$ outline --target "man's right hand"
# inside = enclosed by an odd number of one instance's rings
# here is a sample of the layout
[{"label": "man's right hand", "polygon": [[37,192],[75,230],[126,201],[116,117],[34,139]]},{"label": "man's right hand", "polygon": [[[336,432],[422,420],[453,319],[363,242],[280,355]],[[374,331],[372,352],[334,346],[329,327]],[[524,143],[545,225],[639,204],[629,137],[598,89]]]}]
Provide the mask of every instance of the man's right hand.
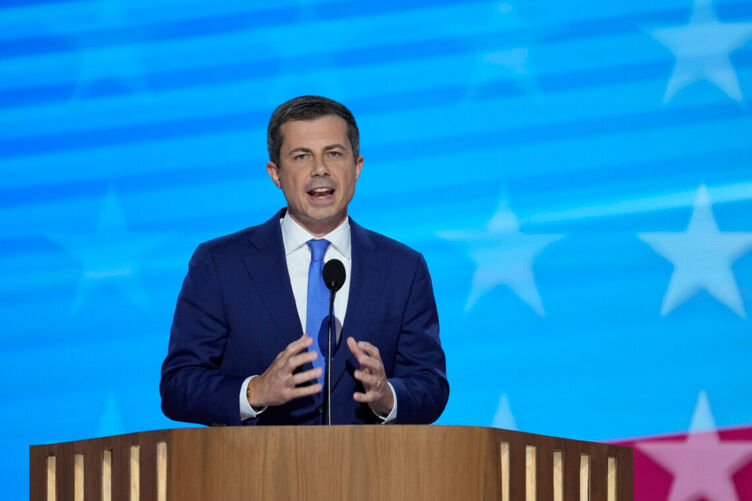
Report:
[{"label": "man's right hand", "polygon": [[316,351],[305,351],[313,342],[313,338],[304,333],[301,337],[287,346],[275,359],[263,374],[252,379],[250,383],[250,395],[249,402],[252,407],[257,408],[281,405],[293,399],[318,393],[322,391],[322,385],[318,383],[302,386],[297,385],[312,381],[321,376],[323,372],[321,368],[316,368],[295,374],[292,374],[297,368],[315,360],[318,355]]}]

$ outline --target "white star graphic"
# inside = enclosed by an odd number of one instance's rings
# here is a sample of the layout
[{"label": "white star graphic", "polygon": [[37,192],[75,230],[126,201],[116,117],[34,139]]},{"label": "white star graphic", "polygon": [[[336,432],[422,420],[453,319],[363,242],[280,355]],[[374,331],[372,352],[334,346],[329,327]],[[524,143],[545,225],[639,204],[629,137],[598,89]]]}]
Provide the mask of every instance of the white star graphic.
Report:
[{"label": "white star graphic", "polygon": [[712,213],[710,197],[707,188],[703,185],[698,190],[695,200],[691,219],[685,232],[659,232],[639,233],[638,237],[651,246],[656,252],[672,262],[674,269],[663,302],[661,310],[662,315],[666,315],[703,289],[743,318],[746,314],[741,297],[731,266],[733,262],[752,248],[752,232],[720,232]]},{"label": "white star graphic", "polygon": [[146,253],[167,241],[172,236],[161,233],[131,232],[127,230],[119,200],[114,190],[110,188],[106,196],[100,213],[96,232],[73,234],[51,234],[47,236],[65,249],[67,253],[80,262],[83,268],[76,294],[71,307],[71,314],[77,314],[84,302],[95,289],[106,283],[114,285],[133,304],[145,311],[150,307],[141,275],[141,263]]},{"label": "white star graphic", "polygon": [[[485,46],[480,50],[468,79],[469,84],[467,95],[467,99],[473,99],[475,95],[483,86],[498,80],[512,80],[526,92],[538,98],[540,91],[539,84],[530,59],[530,50],[526,47],[504,47],[495,51],[493,47]],[[482,16],[475,24],[476,28],[480,31],[517,29],[522,26],[514,5],[508,1],[504,1],[492,4],[493,8],[486,16]]]},{"label": "white star graphic", "polygon": [[706,80],[712,83],[737,102],[743,102],[743,97],[735,71],[730,61],[730,53],[744,45],[752,36],[752,22],[720,23],[712,10],[712,0],[695,0],[694,9],[688,24],[684,25],[650,30],[650,34],[663,45],[673,52],[676,62],[672,76],[668,84],[663,100],[664,104],[669,102],[677,93],[694,82]]},{"label": "white star graphic", "polygon": [[563,235],[525,234],[520,232],[518,219],[509,207],[506,200],[502,199],[496,212],[483,230],[470,229],[466,230],[453,230],[436,232],[438,237],[459,243],[466,248],[469,256],[477,264],[472,280],[472,289],[465,307],[466,311],[470,310],[483,295],[500,284],[505,284],[537,313],[542,317],[546,314],[535,283],[532,267],[536,258],[548,244],[563,238]]},{"label": "white star graphic", "polygon": [[100,420],[98,431],[96,436],[100,437],[123,434],[126,432],[123,423],[121,411],[114,393],[111,390],[107,395],[105,406],[102,414]]},{"label": "white star graphic", "polygon": [[721,441],[717,434],[705,391],[701,392],[694,413],[692,425],[685,441],[671,441],[659,440],[636,443],[637,448],[652,458],[673,474],[674,478],[669,495],[668,501],[693,501],[703,497],[711,501],[738,501],[738,497],[732,481],[732,475],[752,459],[752,441]]},{"label": "white star graphic", "polygon": [[515,419],[512,413],[507,394],[502,394],[499,400],[498,406],[492,422],[492,427],[510,430],[517,430],[517,427]]}]

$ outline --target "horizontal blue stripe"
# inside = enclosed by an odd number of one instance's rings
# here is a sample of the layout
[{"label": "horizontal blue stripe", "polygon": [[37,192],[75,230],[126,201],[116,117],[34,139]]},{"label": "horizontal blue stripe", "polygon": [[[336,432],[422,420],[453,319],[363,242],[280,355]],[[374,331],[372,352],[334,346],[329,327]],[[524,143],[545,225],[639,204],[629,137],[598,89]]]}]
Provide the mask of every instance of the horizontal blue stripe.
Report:
[{"label": "horizontal blue stripe", "polygon": [[[300,22],[299,7],[287,7],[265,11],[238,12],[230,15],[215,16],[115,29],[84,32],[73,35],[45,35],[4,41],[0,41],[0,56],[5,59],[80,50],[83,46],[88,49],[119,45],[126,45],[219,35],[251,30],[255,28],[292,25]],[[559,41],[607,36],[637,31],[652,24],[682,24],[687,22],[691,8],[665,10],[608,18],[598,18],[567,24],[560,28],[547,28],[547,35],[542,37],[542,41]],[[421,8],[460,4],[457,0],[407,0],[398,4],[369,4],[366,11],[358,2],[336,2],[314,6],[325,13],[321,18],[336,20],[366,15],[373,16]],[[723,4],[724,22],[740,21],[752,16],[752,3],[748,2]],[[512,47],[524,46],[530,37],[531,30],[504,30]],[[475,35],[475,39],[479,45],[490,41],[487,35]],[[441,44],[441,40],[426,40],[427,45]],[[496,43],[501,41],[494,37]]]},{"label": "horizontal blue stripe", "polygon": [[155,141],[183,136],[232,131],[245,130],[256,124],[267,122],[270,112],[248,112],[246,113],[228,114],[216,117],[199,117],[186,120],[155,122],[143,125],[102,128],[84,131],[14,139],[0,141],[0,158],[75,150],[145,141]]},{"label": "horizontal blue stripe", "polygon": [[[612,36],[616,34],[637,31],[654,28],[680,26],[688,24],[693,10],[692,2],[688,2],[686,8],[682,9],[661,10],[648,13],[633,14],[611,18],[588,19],[567,24],[547,35],[544,40],[549,42],[588,38]],[[748,1],[728,3],[713,2],[713,9],[719,22],[726,23],[752,21],[752,2]]]},{"label": "horizontal blue stripe", "polygon": [[59,5],[69,3],[82,4],[87,3],[96,4],[100,0],[2,0],[1,9],[26,8],[50,4]]},{"label": "horizontal blue stripe", "polygon": [[[600,203],[616,202],[648,196],[649,190],[661,190],[663,186],[675,191],[692,191],[702,184],[714,186],[749,182],[750,162],[752,158],[752,150],[748,145],[741,149],[730,151],[717,151],[695,155],[679,155],[668,159],[610,164],[582,170],[570,168],[563,170],[553,170],[516,179],[510,189],[515,193],[527,193],[526,202],[527,206],[537,206],[536,200],[532,194],[539,194],[546,199],[561,200],[572,200],[570,207]],[[615,231],[614,216],[597,221],[588,220],[574,221],[579,225],[604,225]],[[620,217],[634,221],[645,216],[638,213],[627,213]],[[631,227],[630,231],[647,230]],[[542,199],[539,204],[547,204]],[[556,226],[562,223],[551,223]]]},{"label": "horizontal blue stripe", "polygon": [[[152,42],[226,34],[256,29],[297,24],[301,22],[301,6],[291,6],[272,10],[237,12],[232,14],[158,23],[123,28],[76,33],[73,37],[84,42],[87,48],[96,48],[123,44],[127,45],[139,43]],[[461,0],[403,0],[398,3],[391,3],[331,2],[312,5],[307,13],[320,14],[319,19],[346,19],[351,17],[372,16],[420,8],[462,4]],[[60,43],[61,35],[48,35],[31,37],[0,42],[0,58],[22,57],[40,54],[56,53],[73,49]],[[314,15],[306,15],[307,20],[313,21],[318,18]]]},{"label": "horizontal blue stripe", "polygon": [[[141,192],[146,189],[151,190],[158,188],[177,188],[183,186],[199,185],[205,183],[207,179],[238,180],[249,180],[249,168],[247,164],[211,164],[199,168],[183,169],[179,171],[164,171],[126,175],[111,179],[78,180],[73,182],[44,184],[21,188],[7,189],[0,189],[0,207],[8,207],[30,205],[68,200],[85,197],[98,197],[107,192],[109,186],[113,185],[121,196],[131,192]],[[2,240],[0,241],[0,254],[3,250]],[[267,172],[262,169],[264,177]]]},{"label": "horizontal blue stripe", "polygon": [[[296,74],[310,67],[314,60],[320,69],[356,67],[475,52],[481,47],[512,48],[534,42],[523,31],[508,31],[500,34],[487,35],[483,37],[447,38],[398,45],[385,45],[362,49],[345,50],[338,52],[287,58],[282,65],[278,57],[232,64],[155,72],[144,72],[143,78],[147,91],[162,92],[201,86],[225,84],[274,75],[284,76]],[[667,52],[665,59],[646,63],[621,65],[604,68],[538,76],[542,89],[550,91],[620,82],[628,82],[653,77],[668,77],[675,61]],[[70,84],[52,84],[36,86],[21,86],[0,91],[0,110],[67,101],[71,99],[79,84],[72,81]],[[100,82],[88,82],[79,99],[124,96],[133,91],[129,86],[115,85],[110,81]],[[752,49],[743,49],[734,52],[733,61],[739,67],[752,66]],[[500,85],[510,88],[508,82]],[[508,95],[498,92],[493,95]],[[559,39],[566,37],[560,34]]]},{"label": "horizontal blue stripe", "polygon": [[748,1],[734,2],[729,2],[717,1],[713,2],[713,10],[721,22],[734,22],[731,20],[738,20],[741,18],[749,18],[752,14],[752,2]]},{"label": "horizontal blue stripe", "polygon": [[661,110],[627,115],[618,115],[601,118],[568,121],[561,123],[519,127],[496,131],[490,131],[479,134],[462,134],[448,138],[441,138],[390,145],[388,154],[393,155],[407,154],[411,151],[459,151],[475,148],[479,144],[492,144],[497,147],[531,144],[593,136],[607,135],[642,130],[652,130],[713,121],[739,119],[752,116],[752,111],[741,107],[735,103],[700,106],[688,109]]},{"label": "horizontal blue stripe", "polygon": [[[625,197],[634,197],[633,185],[639,189],[649,177],[653,186],[661,185],[661,179],[665,179],[668,186],[675,180],[686,179],[693,188],[699,183],[726,184],[748,180],[752,149],[737,150],[678,157],[659,161],[635,162],[613,165],[601,169],[597,167],[575,172],[569,169],[563,171],[551,170],[516,178],[509,183],[512,192],[538,192],[561,198],[563,193],[590,187],[609,186],[611,194],[616,189],[626,192]],[[175,171],[123,176],[106,180],[85,180],[45,184],[22,188],[0,190],[0,208],[15,207],[101,196],[112,184],[120,195],[177,188],[183,186],[202,185],[207,179],[238,180],[248,180],[248,166],[244,164],[211,164],[198,168]],[[473,193],[473,199],[497,199],[499,186],[493,183],[479,184],[473,181],[459,182],[452,188],[459,193]],[[408,192],[390,194],[390,204],[394,206],[412,206],[415,200],[429,200],[435,196],[435,188],[416,188]],[[14,253],[18,250],[39,250],[44,244],[36,239],[0,239],[0,255]],[[395,155],[391,146],[385,152],[375,149],[369,153],[369,163],[388,162]],[[209,215],[204,222],[200,216],[190,215],[191,227],[195,232],[198,228],[216,226],[216,215]],[[404,145],[397,155],[406,159],[423,156],[420,144],[412,150]],[[369,195],[360,194],[354,204],[365,206],[369,205]],[[467,151],[475,151],[481,143],[477,142],[469,145]],[[576,187],[571,184],[573,174],[579,178]],[[717,168],[711,172],[707,171],[710,164]],[[445,140],[446,145],[454,140]]]},{"label": "horizontal blue stripe", "polygon": [[6,109],[30,107],[48,103],[60,102],[70,100],[77,87],[77,83],[71,82],[72,83],[61,84],[43,85],[31,87],[21,87],[4,90],[0,90],[0,110]]},{"label": "horizontal blue stripe", "polygon": [[[388,63],[474,52],[479,48],[491,45],[497,48],[504,46],[512,48],[529,41],[520,30],[482,37],[446,38],[395,45],[391,44],[362,48],[285,58],[283,66],[279,57],[215,66],[204,66],[177,70],[144,72],[143,76],[147,89],[153,92],[167,91],[205,85],[214,85],[273,75],[284,75],[283,70],[290,74],[297,74],[314,64],[320,69],[357,67],[383,63]],[[49,102],[69,100],[78,83],[69,85],[44,85],[36,87],[22,87],[0,90],[0,108],[13,108]],[[101,86],[96,82],[87,82],[88,91],[84,92],[82,98],[124,95],[132,90],[122,86],[108,85],[104,81]]]},{"label": "horizontal blue stripe", "polygon": [[[165,121],[46,135],[8,139],[0,141],[0,158],[39,154],[156,140],[193,135],[243,130],[266,123],[270,112],[254,110],[246,112],[217,116]],[[615,116],[608,119],[576,121],[563,125],[536,126],[489,133],[495,142],[512,140],[517,143],[525,138],[543,140],[548,137],[560,139],[600,133],[632,130],[636,127],[651,128],[746,116],[747,112],[734,104],[701,107],[690,110],[663,110],[631,116]],[[581,72],[553,77],[542,77],[539,82],[542,88],[549,91],[587,85],[596,81],[609,83],[639,80],[671,74],[672,64],[667,59],[664,64],[628,65],[622,67]],[[389,97],[386,101],[370,98],[352,101],[347,104],[360,113],[389,111],[383,107],[391,103],[391,108],[404,110],[413,107],[443,104],[457,91],[457,99],[463,96],[458,86],[430,91],[411,92]],[[519,87],[511,85],[507,80],[485,86],[480,90],[484,97],[518,95],[522,92]],[[747,52],[744,59],[752,59],[752,52]]]},{"label": "horizontal blue stripe", "polygon": [[0,238],[0,256],[13,255],[21,255],[33,252],[48,251],[58,248],[50,240],[41,236],[26,236],[14,238]]}]

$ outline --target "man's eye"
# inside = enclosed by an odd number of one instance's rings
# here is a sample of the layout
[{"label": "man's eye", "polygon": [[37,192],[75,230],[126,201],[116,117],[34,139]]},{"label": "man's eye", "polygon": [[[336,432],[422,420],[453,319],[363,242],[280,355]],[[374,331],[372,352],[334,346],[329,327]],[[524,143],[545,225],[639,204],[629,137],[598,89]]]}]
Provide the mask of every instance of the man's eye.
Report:
[{"label": "man's eye", "polygon": [[304,160],[307,158],[307,154],[303,153],[301,153],[294,156],[295,161],[296,160]]},{"label": "man's eye", "polygon": [[335,158],[341,156],[341,152],[337,151],[330,151],[329,154],[329,156]]}]

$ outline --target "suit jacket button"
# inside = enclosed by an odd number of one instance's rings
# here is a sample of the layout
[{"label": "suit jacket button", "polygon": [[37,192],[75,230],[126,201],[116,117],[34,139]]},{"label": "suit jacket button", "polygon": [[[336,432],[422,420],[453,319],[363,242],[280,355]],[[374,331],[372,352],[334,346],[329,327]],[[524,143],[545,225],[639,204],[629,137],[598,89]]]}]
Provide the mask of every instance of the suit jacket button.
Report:
[{"label": "suit jacket button", "polygon": [[321,414],[325,413],[324,412],[324,407],[322,404],[318,409],[318,413]]}]

